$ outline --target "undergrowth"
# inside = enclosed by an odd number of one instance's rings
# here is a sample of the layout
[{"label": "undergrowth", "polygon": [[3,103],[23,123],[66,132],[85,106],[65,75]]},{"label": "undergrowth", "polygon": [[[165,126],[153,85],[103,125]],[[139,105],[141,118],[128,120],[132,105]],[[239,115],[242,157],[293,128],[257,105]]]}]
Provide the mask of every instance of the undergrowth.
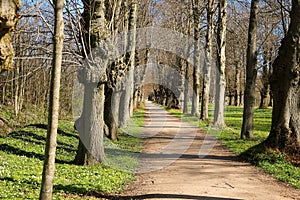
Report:
[{"label": "undergrowth", "polygon": [[[35,118],[36,113],[32,118],[25,120],[20,120],[11,133],[0,136],[0,199],[38,199],[40,187],[44,155],[47,126],[45,122],[47,118]],[[100,164],[92,166],[78,166],[71,163],[75,157],[78,143],[78,133],[73,130],[74,124],[68,120],[60,120],[57,141],[56,170],[54,188],[54,199],[79,199],[84,197],[84,199],[93,199],[93,196],[87,196],[95,191],[99,191],[107,193],[120,193],[126,185],[134,179],[133,174],[129,171],[120,170],[113,166],[107,166]],[[128,151],[137,152],[141,150],[141,141],[133,137],[128,136],[128,132],[123,131],[115,145],[121,146]],[[140,115],[137,121],[141,126],[143,119],[143,110],[137,110],[133,116]],[[5,117],[8,121],[13,119],[12,113],[6,110],[0,111],[8,113]],[[136,165],[137,160],[133,160],[129,165]],[[123,156],[122,160],[129,160]],[[19,127],[24,122],[25,126]]]}]

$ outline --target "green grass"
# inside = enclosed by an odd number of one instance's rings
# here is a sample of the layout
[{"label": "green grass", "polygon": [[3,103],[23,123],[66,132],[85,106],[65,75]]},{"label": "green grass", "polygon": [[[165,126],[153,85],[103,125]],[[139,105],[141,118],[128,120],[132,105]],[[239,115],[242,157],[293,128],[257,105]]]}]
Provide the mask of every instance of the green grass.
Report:
[{"label": "green grass", "polygon": [[[285,155],[270,150],[266,150],[260,145],[267,137],[270,131],[272,114],[272,108],[264,109],[255,109],[254,118],[254,139],[250,140],[244,140],[240,139],[240,135],[242,123],[243,108],[241,107],[227,106],[225,110],[225,119],[226,127],[223,128],[221,134],[216,135],[220,141],[237,155],[243,159],[248,161],[260,167],[268,173],[274,176],[278,179],[285,182],[289,183],[298,189],[300,189],[300,168],[294,166],[285,159]],[[189,115],[183,115],[180,110],[168,109],[171,113],[193,124],[206,130],[208,127],[208,123],[197,119],[196,117]],[[210,118],[212,115],[212,108],[210,105]]]},{"label": "green grass", "polygon": [[46,112],[42,109],[38,109],[40,108],[33,107],[27,110],[25,110],[17,116],[16,117],[13,108],[8,106],[0,105],[0,118],[1,116],[0,123],[0,136],[3,136],[21,127],[21,126],[25,124],[38,123],[43,123],[48,120],[47,119],[45,114]]},{"label": "green grass", "polygon": [[139,136],[141,132],[144,125],[144,116],[145,112],[143,104],[141,108],[135,110],[132,118],[128,122],[127,128],[120,128],[119,131],[118,141],[114,141],[114,142],[106,140],[107,149],[106,152],[109,164],[121,170],[133,172],[137,169],[138,165],[138,158],[139,154],[142,150],[142,144],[141,140]]},{"label": "green grass", "polygon": [[143,103],[140,108],[135,110],[134,113],[133,117],[129,120],[128,125],[126,128],[120,128],[119,131],[119,139],[118,144],[125,148],[125,149],[129,147],[131,149],[128,149],[129,151],[134,152],[141,152],[142,148],[142,144],[139,136],[141,132],[144,125],[144,118],[145,114],[144,105]]},{"label": "green grass", "polygon": [[[32,126],[26,126],[18,129],[7,135],[0,137],[0,199],[38,199],[40,187],[46,134],[46,125],[39,122]],[[75,158],[78,141],[78,133],[73,130],[73,123],[68,121],[60,120],[57,142],[56,169],[54,188],[54,199],[79,199],[90,192],[99,191],[106,193],[120,193],[127,184],[134,180],[134,176],[131,172],[118,169],[113,166],[107,166],[100,164],[92,166],[77,166],[72,164],[73,159]],[[140,140],[132,136],[128,136],[126,130],[120,135],[119,140],[115,144],[129,152],[137,152],[141,150],[141,144]],[[143,110],[137,110],[134,115],[139,125],[142,125],[143,117]],[[122,162],[125,160],[131,168],[138,162],[135,160],[130,161],[129,157],[123,155]],[[33,119],[30,123],[36,122]],[[85,199],[92,198],[85,196]],[[136,115],[140,115],[139,119]]]}]

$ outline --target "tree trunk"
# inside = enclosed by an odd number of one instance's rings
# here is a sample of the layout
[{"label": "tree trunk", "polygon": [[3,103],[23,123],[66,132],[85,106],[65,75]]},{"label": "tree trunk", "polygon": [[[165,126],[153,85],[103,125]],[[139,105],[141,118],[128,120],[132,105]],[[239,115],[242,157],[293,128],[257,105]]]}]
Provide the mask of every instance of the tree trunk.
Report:
[{"label": "tree trunk", "polygon": [[[118,125],[120,128],[124,128],[126,125],[126,120],[127,122],[126,116],[128,116],[128,114],[123,113],[128,111],[126,109],[129,103],[125,99],[125,93],[126,95],[125,88],[125,81],[120,81],[120,99],[119,103],[118,120]],[[128,31],[129,29],[129,22],[130,8],[128,4],[128,1],[130,0],[124,0],[123,4],[124,14],[124,25],[123,27],[124,31]],[[124,37],[123,41],[124,47],[124,52],[126,52],[128,51],[128,37]],[[124,57],[122,58],[122,62],[124,66],[124,68],[127,68],[128,64],[127,53],[125,53]]]},{"label": "tree trunk", "polygon": [[244,94],[244,102],[243,121],[241,133],[241,139],[249,139],[253,138],[253,130],[254,126],[253,122],[255,103],[255,91],[257,72],[257,50],[256,48],[258,27],[257,29],[258,20],[259,0],[252,0],[251,5],[250,17],[249,21],[248,38],[247,59],[246,72],[246,82]]},{"label": "tree trunk", "polygon": [[269,92],[269,101],[268,106],[271,107],[273,106],[273,95],[271,89]]},{"label": "tree trunk", "polygon": [[243,91],[240,91],[240,95],[239,93],[240,99],[239,97],[240,101],[240,106],[243,105],[244,101],[244,96]]},{"label": "tree trunk", "polygon": [[268,94],[267,92],[268,88],[263,87],[262,89],[261,87],[260,94],[260,102],[259,109],[266,109],[268,107],[268,103],[267,98],[268,97],[267,94]]},{"label": "tree trunk", "polygon": [[133,105],[133,91],[134,77],[135,57],[135,53],[136,31],[136,19],[137,5],[135,1],[134,0],[131,4],[129,20],[129,31],[133,31],[129,35],[127,47],[131,47],[130,51],[129,56],[127,56],[126,62],[129,66],[125,82],[125,90],[122,92],[124,93],[121,98],[122,98],[120,102],[122,104],[120,111],[119,119],[120,121],[119,125],[121,128],[126,127],[127,123],[127,122],[132,114]]},{"label": "tree trunk", "polygon": [[188,114],[188,109],[189,93],[189,82],[190,66],[188,61],[185,61],[185,67],[186,65],[185,70],[186,70],[185,72],[185,76],[184,91],[184,97],[183,110],[183,114]]},{"label": "tree trunk", "polygon": [[208,112],[209,103],[210,85],[210,81],[212,60],[212,40],[214,28],[213,22],[214,14],[213,8],[214,4],[214,0],[208,0],[207,9],[207,26],[206,45],[206,59],[207,57],[206,64],[204,70],[203,84],[202,93],[202,97],[201,112],[200,119],[204,120],[208,120],[209,117]]},{"label": "tree trunk", "polygon": [[[184,101],[183,110],[183,114],[188,114],[188,103],[190,99],[190,93],[189,95],[190,85],[190,80],[191,76],[190,76],[192,69],[190,68],[192,68],[190,64],[186,59],[185,62],[186,68],[185,75],[184,92]],[[186,34],[190,36],[193,28],[193,24],[192,19],[189,19],[188,22],[187,29],[185,33]],[[192,16],[193,16],[193,10],[192,6],[190,6],[189,11],[189,15]]]},{"label": "tree trunk", "polygon": [[[108,130],[107,131],[107,135],[110,139],[114,141],[118,139],[118,134],[119,112],[119,107],[121,94],[121,90],[120,81],[121,77],[117,77],[116,83],[113,87],[109,88],[107,83],[106,85],[105,94],[105,113],[108,113],[108,115],[105,114],[105,122],[107,126]],[[122,0],[118,0],[116,4],[115,5],[115,14],[113,20],[114,27],[113,30],[113,35],[115,38],[119,32],[119,27],[121,23],[120,14],[120,13],[122,6],[123,1]],[[117,65],[118,65],[117,69],[123,68],[119,66],[124,66],[124,61],[123,57],[117,59],[115,63],[112,64]],[[116,43],[121,42],[118,37],[116,39]]]},{"label": "tree trunk", "polygon": [[241,67],[240,61],[236,61],[235,64],[236,69],[235,70],[235,84],[234,99],[234,105],[236,106],[240,106],[240,83],[241,85],[240,81]]},{"label": "tree trunk", "polygon": [[12,69],[14,65],[14,51],[13,46],[11,42],[11,34],[18,20],[19,20],[18,13],[21,8],[22,1],[20,0],[2,0],[0,3],[0,56],[0,73],[7,70]]},{"label": "tree trunk", "polygon": [[106,163],[106,159],[104,151],[103,139],[105,126],[104,121],[103,112],[104,114],[104,84],[98,85],[95,83],[86,83],[84,91],[84,100],[83,111],[81,117],[76,122],[76,127],[80,135],[80,139],[77,154],[74,162],[79,165],[91,165],[96,164],[99,162]]},{"label": "tree trunk", "polygon": [[[99,68],[89,67],[84,68],[80,76],[80,82],[84,84],[84,94],[83,111],[80,118],[75,125],[77,130],[79,131],[80,137],[77,154],[74,162],[80,165],[91,165],[99,162],[106,163],[103,143],[104,131],[106,127],[104,121],[104,102],[105,98],[104,94],[105,90],[105,83],[107,82],[107,78],[105,72],[107,61],[104,60],[101,73]],[[83,44],[89,53],[100,44],[101,40],[105,39],[106,33],[105,6],[105,0],[94,0],[92,1],[85,1],[85,8],[83,17],[85,21],[85,27],[87,35],[85,37],[86,43]],[[91,62],[95,62],[93,59]]]},{"label": "tree trunk", "polygon": [[273,64],[273,73],[271,77],[271,88],[273,95],[273,109],[271,130],[269,136],[265,142],[266,146],[275,149],[287,152],[289,154],[299,155],[300,145],[300,119],[299,115],[300,111],[300,86],[299,82],[300,78],[300,8],[300,0],[293,0],[292,3],[291,20],[286,37],[282,40],[282,44],[279,50],[279,53]]},{"label": "tree trunk", "polygon": [[199,0],[195,0],[194,3],[193,7],[194,27],[194,42],[195,40],[194,49],[194,57],[193,76],[193,90],[192,109],[191,114],[198,117],[199,115],[199,109],[200,89],[200,71],[199,73],[200,65],[200,21]]},{"label": "tree trunk", "polygon": [[55,0],[55,28],[53,43],[54,43],[53,56],[53,61],[51,83],[50,88],[49,105],[48,126],[46,143],[45,152],[45,157],[43,170],[41,187],[39,199],[44,200],[51,200],[52,198],[53,183],[54,179],[55,167],[56,141],[58,124],[59,110],[59,103],[60,81],[61,72],[62,56],[63,45],[64,35],[64,25],[63,14],[64,0]]},{"label": "tree trunk", "polygon": [[[104,115],[105,124],[106,124],[108,128],[108,132],[107,135],[111,140],[116,141],[118,138],[118,121],[116,121],[113,108],[116,107],[118,107],[119,104],[115,104],[116,102],[112,100],[117,100],[112,98],[114,98],[114,92],[115,88],[111,88],[106,85],[105,90],[105,94]],[[117,97],[116,95],[115,97]]]},{"label": "tree trunk", "polygon": [[178,106],[179,109],[183,110],[184,102],[184,95],[185,79],[186,75],[185,74],[186,70],[185,67],[186,69],[185,61],[182,59],[177,59],[178,66],[180,66],[180,77],[178,89]]},{"label": "tree trunk", "polygon": [[[132,104],[133,106],[133,110],[138,107],[140,102],[139,102],[141,94],[142,85],[144,78],[146,68],[143,68],[143,69],[140,67],[141,68],[135,69],[134,74],[134,88]],[[138,66],[142,66],[140,65],[141,63],[139,59],[139,55],[137,51],[136,54],[136,61],[135,65]],[[145,59],[147,59],[147,55],[146,54]]]},{"label": "tree trunk", "polygon": [[226,46],[226,21],[227,15],[226,11],[227,7],[227,0],[220,0],[219,13],[218,31],[217,38],[218,47],[217,62],[217,67],[218,69],[216,77],[216,82],[215,101],[214,120],[214,124],[217,126],[224,126],[224,116],[225,96],[226,80],[225,76],[226,58],[225,52]]},{"label": "tree trunk", "polygon": [[20,71],[19,67],[16,67],[15,70],[15,74],[16,80],[12,82],[14,82],[15,91],[14,89],[14,106],[15,116],[18,116],[20,108],[19,105],[19,101],[20,95],[19,96],[20,91],[19,93],[20,87],[19,88],[20,84],[19,82],[20,82],[19,78],[20,80],[19,75],[20,77]]},{"label": "tree trunk", "polygon": [[266,109],[268,107],[267,96],[268,98],[269,88],[269,76],[268,63],[272,62],[270,60],[269,52],[266,48],[263,53],[264,60],[262,68],[262,88],[260,90],[260,94],[261,98],[260,100],[260,104],[259,108],[262,109]]}]

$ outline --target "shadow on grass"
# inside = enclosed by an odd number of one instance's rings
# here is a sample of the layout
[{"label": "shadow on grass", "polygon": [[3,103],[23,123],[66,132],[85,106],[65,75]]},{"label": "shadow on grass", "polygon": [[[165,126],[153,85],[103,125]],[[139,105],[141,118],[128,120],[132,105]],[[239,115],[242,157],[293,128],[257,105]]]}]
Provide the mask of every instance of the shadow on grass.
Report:
[{"label": "shadow on grass", "polygon": [[[8,137],[12,137],[13,138],[22,140],[28,142],[40,145],[45,145],[46,138],[45,136],[41,136],[31,132],[27,131],[16,131],[9,134]],[[75,148],[74,146],[63,142],[57,141],[58,147],[57,145],[57,149],[62,149],[69,152],[75,151],[74,148]],[[36,140],[33,140],[34,139]]]},{"label": "shadow on grass", "polygon": [[[34,127],[47,130],[48,129],[48,125],[46,124],[30,124],[25,126],[24,125],[24,129],[26,127]],[[73,135],[75,134],[68,133],[60,129],[58,129],[57,132],[59,135],[67,136],[68,137],[75,137],[77,139],[80,137],[77,135]]]},{"label": "shadow on grass", "polygon": [[259,142],[265,139],[264,137],[256,137],[250,140],[245,140],[238,138],[240,137],[232,138],[224,138],[226,137],[220,139],[223,141],[227,141],[225,142],[229,141],[228,142],[232,141],[241,144],[239,143],[243,144],[247,142],[257,142],[257,141]]},{"label": "shadow on grass", "polygon": [[249,162],[257,166],[261,159],[259,156],[264,153],[265,153],[265,148],[263,143],[260,143],[250,148],[244,152],[242,153],[238,156],[241,160]]},{"label": "shadow on grass", "polygon": [[[44,161],[44,155],[33,152],[30,152],[19,149],[6,144],[0,144],[0,151],[3,151],[7,153],[16,155],[20,156],[24,156],[30,158],[36,158],[42,161]],[[61,164],[73,164],[73,162],[67,161],[56,159],[55,162]]]},{"label": "shadow on grass", "polygon": [[83,185],[69,185],[55,184],[53,187],[53,192],[55,193],[59,193],[57,192],[63,191],[63,193],[69,194],[84,195],[88,193],[88,190],[83,187]]},{"label": "shadow on grass", "polygon": [[39,188],[40,183],[36,181],[30,180],[31,181],[27,180],[16,180],[10,177],[0,177],[0,181],[7,181],[12,182],[18,184],[25,184],[31,186],[31,188]]},{"label": "shadow on grass", "polygon": [[121,196],[115,195],[110,195],[94,192],[88,195],[89,196],[93,196],[98,198],[102,198],[112,200],[116,200],[121,199],[125,200],[140,199],[154,199],[152,198],[159,199],[191,199],[210,200],[237,200],[239,199],[229,198],[216,197],[202,196],[194,195],[176,194],[145,194],[141,195],[125,196],[119,195]]}]

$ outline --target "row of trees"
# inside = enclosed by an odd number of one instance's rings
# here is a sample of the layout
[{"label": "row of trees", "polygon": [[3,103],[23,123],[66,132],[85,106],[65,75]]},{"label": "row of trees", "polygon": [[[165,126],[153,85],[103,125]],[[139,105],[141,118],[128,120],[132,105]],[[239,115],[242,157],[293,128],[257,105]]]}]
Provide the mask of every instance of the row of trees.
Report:
[{"label": "row of trees", "polygon": [[[15,48],[16,53],[15,68],[1,77],[1,104],[14,105],[16,116],[24,108],[32,105],[47,108],[48,104],[46,100],[49,93],[49,77],[51,65],[52,43],[49,39],[53,33],[53,12],[50,11],[51,5],[47,3],[37,1],[35,5],[29,1],[23,1],[20,21],[13,36],[13,43],[18,44]],[[141,27],[158,24],[163,27],[170,28],[195,38],[195,41],[199,40],[200,49],[205,49],[209,61],[210,53],[213,58],[217,59],[217,17],[217,2],[193,1],[145,1],[138,3],[138,27]],[[243,105],[245,82],[246,50],[247,30],[249,7],[248,3],[234,2],[229,2],[227,15],[226,40],[227,45],[225,74],[227,103],[233,105]],[[275,52],[278,47],[288,21],[284,1],[281,5],[272,1],[261,2],[262,11],[258,13],[260,21],[258,31],[259,38],[258,43],[258,79],[255,83],[254,91],[257,99],[258,90],[261,96],[261,108],[267,107],[272,96],[269,93],[269,76],[272,62],[276,56]],[[66,35],[63,64],[62,83],[63,81],[61,96],[63,104],[60,114],[68,114],[72,112],[71,96],[73,81],[76,77],[76,71],[81,65],[84,57],[82,53],[83,27],[80,13],[83,9],[83,4],[79,1],[73,0],[66,3],[64,17],[66,22],[65,31]],[[207,118],[207,95],[210,81],[210,69],[206,72],[194,73],[196,79],[186,76],[190,80],[200,80],[193,85],[199,85],[194,89],[197,98],[201,97],[201,103],[203,107],[200,112],[196,109],[198,101],[194,101],[193,111],[203,119]],[[129,14],[120,9],[120,13],[113,13],[113,21],[119,21]],[[177,67],[181,74],[187,74],[182,66],[184,62],[178,62]],[[112,2],[108,3],[109,9],[118,8],[117,3]],[[145,52],[137,54],[138,60],[144,60]],[[118,27],[116,32],[123,32],[122,28]],[[107,21],[111,25],[111,18]],[[148,8],[151,3],[151,12]],[[164,56],[165,61],[169,56]]]},{"label": "row of trees", "polygon": [[[197,44],[194,49],[195,59],[192,66],[187,63],[187,67],[179,59],[175,59],[177,63],[175,67],[189,82],[184,85],[192,84],[194,95],[192,98],[192,107],[191,114],[198,116],[204,120],[208,120],[208,104],[214,102],[215,106],[214,123],[221,126],[224,126],[223,112],[225,103],[238,106],[245,104],[243,125],[241,133],[242,138],[253,138],[253,118],[254,108],[257,104],[261,108],[266,108],[272,105],[272,93],[269,86],[269,80],[272,69],[272,64],[276,56],[276,51],[279,47],[281,39],[286,32],[286,25],[289,21],[288,9],[290,9],[290,5],[288,1],[252,1],[250,6],[249,2],[230,2],[227,7],[227,1],[164,1],[155,6],[159,17],[163,17],[161,26],[173,29],[194,37],[194,42]],[[168,91],[160,86],[159,90],[156,90],[155,94],[160,103],[165,103],[167,106],[169,102],[161,99],[168,99]],[[187,101],[183,101],[182,105],[180,105],[181,99],[177,99],[175,107],[179,107],[183,108],[183,112],[187,114]],[[206,58],[206,66],[201,66],[201,59],[199,55],[199,49],[204,49]],[[167,54],[160,57],[160,62],[167,63],[171,63],[172,58]],[[187,91],[183,91],[186,100],[190,97]],[[180,83],[176,87],[188,89]],[[200,101],[201,106],[200,113],[198,110]],[[163,77],[168,80],[171,77]],[[224,96],[226,96],[226,101],[224,102]],[[200,66],[201,70],[196,68]]]},{"label": "row of trees", "polygon": [[[165,71],[158,77],[163,80],[178,79],[175,85],[154,86],[153,98],[168,106],[175,106],[204,120],[208,120],[208,104],[214,101],[215,109],[213,124],[224,127],[224,114],[225,96],[228,96],[228,104],[245,105],[241,138],[253,138],[253,114],[258,87],[261,98],[261,109],[266,107],[270,83],[274,103],[271,132],[264,144],[269,147],[293,154],[299,153],[300,133],[299,102],[299,72],[300,4],[299,0],[285,1],[264,1],[252,0],[250,9],[247,2],[228,2],[224,0],[155,1],[149,0],[138,1],[132,0],[98,0],[78,2],[75,0],[64,3],[58,0],[52,3],[24,1],[19,24],[13,36],[16,57],[15,68],[1,77],[1,87],[2,103],[14,106],[16,116],[25,107],[32,103],[38,106],[49,107],[49,122],[43,184],[40,197],[44,199],[49,198],[54,173],[55,143],[58,115],[58,96],[60,64],[62,67],[62,79],[61,98],[62,106],[61,113],[71,111],[71,94],[74,79],[78,76],[78,80],[84,87],[82,111],[74,124],[81,135],[75,162],[81,165],[88,165],[105,161],[103,142],[104,135],[115,141],[118,137],[118,127],[124,127],[132,114],[133,110],[143,99],[143,86],[146,70],[139,70],[138,76],[134,70],[138,65],[146,64],[154,60],[160,65],[166,64],[179,71],[180,77]],[[192,37],[194,42],[191,48],[193,52],[193,61],[188,61],[169,52],[147,48],[139,51],[136,45],[136,28],[157,25],[181,32]],[[12,66],[11,48],[8,39],[17,19],[17,14],[20,4],[16,1],[9,1],[8,8],[5,12],[1,8],[1,14],[6,21],[1,21],[1,40],[4,39],[5,49],[1,46],[1,72]],[[118,42],[126,53],[111,61],[109,54],[111,50],[109,46],[116,44],[111,38],[119,33],[132,31]],[[204,50],[206,62],[201,71],[201,46]],[[188,110],[188,99],[192,100],[192,110]],[[62,31],[65,32],[63,49],[62,45]],[[282,44],[278,51],[280,40],[283,36]],[[94,58],[101,55],[101,62]],[[49,103],[43,103],[50,97]],[[4,15],[9,10],[11,15]],[[199,103],[201,103],[201,109],[199,113]],[[66,26],[62,27],[64,19]],[[55,7],[55,12],[50,8]],[[54,37],[53,41],[48,39]]]},{"label": "row of trees", "polygon": [[[299,113],[299,92],[299,59],[299,22],[299,1],[266,1],[252,0],[250,5],[246,2],[230,2],[227,8],[227,1],[198,1],[166,1],[158,3],[157,8],[159,17],[163,19],[161,25],[193,36],[196,44],[194,51],[195,59],[193,63],[197,67],[186,65],[178,59],[173,61],[182,75],[187,77],[189,83],[183,84],[180,80],[175,87],[187,89],[185,85],[193,84],[193,96],[187,95],[188,91],[181,91],[185,95],[183,99],[192,98],[192,107],[191,114],[204,120],[208,118],[208,103],[214,103],[215,109],[213,123],[220,126],[224,125],[223,111],[225,103],[223,99],[226,95],[228,105],[244,105],[243,122],[241,133],[241,139],[250,139],[254,137],[253,129],[254,125],[253,120],[254,110],[257,103],[261,109],[273,105],[272,129],[268,138],[264,143],[265,147],[270,147],[284,152],[291,156],[299,154]],[[168,98],[176,96],[176,107],[182,108],[184,113],[188,113],[186,101],[181,104],[180,95],[174,95],[165,88],[159,85],[150,99],[157,99],[159,103],[169,105]],[[205,48],[207,63],[200,73],[197,68],[200,64],[199,48]],[[160,62],[171,63],[171,56],[167,54],[159,60]],[[214,63],[212,57],[216,62],[216,72],[211,71]],[[162,78],[168,80],[171,78],[169,74]],[[200,114],[198,111],[199,102],[201,102]],[[260,98],[260,102],[256,101]]]}]

